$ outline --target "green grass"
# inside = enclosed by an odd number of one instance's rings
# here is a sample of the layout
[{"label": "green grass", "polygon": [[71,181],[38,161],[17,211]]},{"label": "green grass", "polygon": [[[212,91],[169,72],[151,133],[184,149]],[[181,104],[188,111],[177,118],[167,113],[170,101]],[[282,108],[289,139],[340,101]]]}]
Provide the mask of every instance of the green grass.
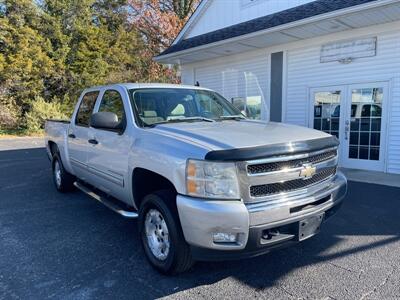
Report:
[{"label": "green grass", "polygon": [[32,137],[37,136],[39,137],[44,135],[44,131],[34,132],[32,132],[24,128],[19,128],[15,129],[0,129],[0,138],[20,137],[24,137],[28,136]]}]

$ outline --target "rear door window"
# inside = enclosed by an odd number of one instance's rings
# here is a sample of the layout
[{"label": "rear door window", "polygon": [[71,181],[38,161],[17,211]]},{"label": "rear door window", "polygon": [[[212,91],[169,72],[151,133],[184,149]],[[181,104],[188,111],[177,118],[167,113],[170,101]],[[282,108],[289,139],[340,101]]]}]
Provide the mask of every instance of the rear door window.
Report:
[{"label": "rear door window", "polygon": [[75,123],[76,125],[81,126],[88,127],[89,125],[90,118],[92,114],[99,92],[97,91],[90,91],[92,92],[87,92],[83,97],[81,102],[76,116]]}]

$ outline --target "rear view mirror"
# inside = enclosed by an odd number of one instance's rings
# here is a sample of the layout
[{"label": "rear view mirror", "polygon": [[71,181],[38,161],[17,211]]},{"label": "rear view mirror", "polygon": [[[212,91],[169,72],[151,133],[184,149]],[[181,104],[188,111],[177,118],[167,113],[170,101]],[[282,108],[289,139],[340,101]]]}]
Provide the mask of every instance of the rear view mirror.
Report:
[{"label": "rear view mirror", "polygon": [[246,108],[246,102],[245,98],[240,97],[236,97],[231,99],[231,102],[235,108],[237,108],[243,115],[247,117]]},{"label": "rear view mirror", "polygon": [[118,117],[115,113],[109,112],[99,112],[92,115],[90,121],[90,126],[94,128],[118,131],[123,129],[123,126]]},{"label": "rear view mirror", "polygon": [[240,111],[245,111],[246,100],[243,98],[241,97],[231,98],[231,103]]}]

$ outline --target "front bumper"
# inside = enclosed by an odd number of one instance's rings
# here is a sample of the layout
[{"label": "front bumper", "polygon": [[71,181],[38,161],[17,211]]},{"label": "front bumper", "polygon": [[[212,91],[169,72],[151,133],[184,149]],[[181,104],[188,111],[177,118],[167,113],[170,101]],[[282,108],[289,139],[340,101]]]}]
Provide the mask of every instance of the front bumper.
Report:
[{"label": "front bumper", "polygon": [[[245,204],[240,201],[211,201],[178,195],[177,200],[178,211],[185,239],[191,245],[194,258],[198,260],[222,260],[260,255],[273,249],[294,243],[299,239],[296,235],[298,223],[303,219],[325,213],[325,220],[335,213],[339,208],[347,190],[347,180],[339,171],[329,182],[303,197],[296,197],[275,203],[265,203]],[[234,243],[214,243],[212,234],[220,232],[237,234],[238,240]],[[270,231],[277,231],[284,233],[270,239],[263,238]]]}]

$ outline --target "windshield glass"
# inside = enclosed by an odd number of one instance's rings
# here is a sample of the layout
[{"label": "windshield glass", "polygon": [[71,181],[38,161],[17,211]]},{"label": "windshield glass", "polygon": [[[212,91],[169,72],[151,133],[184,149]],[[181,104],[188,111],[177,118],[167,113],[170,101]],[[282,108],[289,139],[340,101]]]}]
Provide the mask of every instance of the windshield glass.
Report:
[{"label": "windshield glass", "polygon": [[205,121],[225,120],[231,117],[244,118],[244,116],[230,103],[224,98],[215,92],[204,90],[173,88],[147,88],[145,89],[138,89],[130,90],[132,107],[135,111],[136,116],[139,120],[139,126],[151,126],[162,123],[182,122]]}]

